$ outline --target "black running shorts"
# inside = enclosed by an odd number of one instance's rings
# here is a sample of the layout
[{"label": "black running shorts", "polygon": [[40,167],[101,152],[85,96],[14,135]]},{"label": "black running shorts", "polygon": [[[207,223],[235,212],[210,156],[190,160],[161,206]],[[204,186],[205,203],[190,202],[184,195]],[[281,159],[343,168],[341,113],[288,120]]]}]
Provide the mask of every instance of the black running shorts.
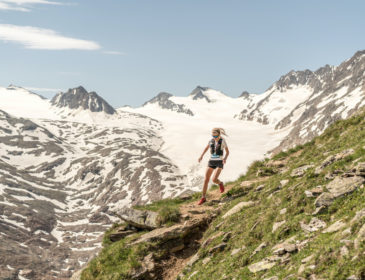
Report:
[{"label": "black running shorts", "polygon": [[210,167],[214,169],[216,168],[216,167],[224,169],[223,168],[223,160],[209,160],[208,165],[208,167]]}]

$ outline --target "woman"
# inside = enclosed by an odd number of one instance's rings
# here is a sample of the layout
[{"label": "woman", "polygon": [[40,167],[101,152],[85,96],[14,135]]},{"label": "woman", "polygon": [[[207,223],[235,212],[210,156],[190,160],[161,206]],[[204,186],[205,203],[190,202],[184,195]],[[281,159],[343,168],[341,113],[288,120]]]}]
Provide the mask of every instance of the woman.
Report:
[{"label": "woman", "polygon": [[[228,156],[229,152],[225,138],[221,137],[221,133],[222,134],[227,136],[223,128],[212,128],[212,139],[208,143],[202,154],[198,160],[199,163],[208,149],[210,148],[210,152],[211,154],[205,176],[205,180],[204,184],[202,197],[198,204],[199,206],[206,201],[206,194],[209,180],[214,169],[216,169],[215,173],[213,177],[213,182],[219,185],[221,194],[224,192],[224,187],[223,182],[218,179],[221,172]],[[223,158],[224,150],[225,148],[226,154],[224,158]]]}]

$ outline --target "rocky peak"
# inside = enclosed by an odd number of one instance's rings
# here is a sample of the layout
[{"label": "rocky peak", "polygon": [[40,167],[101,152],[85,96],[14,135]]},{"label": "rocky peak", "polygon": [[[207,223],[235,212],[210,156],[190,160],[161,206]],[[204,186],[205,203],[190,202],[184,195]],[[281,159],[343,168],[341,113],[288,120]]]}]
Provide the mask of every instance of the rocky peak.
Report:
[{"label": "rocky peak", "polygon": [[297,86],[302,85],[309,84],[316,78],[314,74],[311,70],[305,69],[307,70],[299,71],[292,70],[286,74],[280,77],[280,79],[272,85],[269,89],[275,87],[282,91],[283,90]]},{"label": "rocky peak", "polygon": [[165,109],[173,111],[180,113],[183,113],[192,116],[194,115],[192,111],[184,105],[182,104],[177,104],[169,99],[174,95],[166,92],[160,92],[159,94],[143,104],[142,106],[155,103],[159,105],[162,109]]},{"label": "rocky peak", "polygon": [[211,102],[211,101],[204,93],[204,91],[208,90],[210,88],[206,87],[202,87],[198,85],[189,95],[190,96],[194,99],[193,100],[205,99],[207,102]]},{"label": "rocky peak", "polygon": [[57,94],[52,98],[51,102],[54,106],[61,107],[67,107],[71,109],[76,109],[81,108],[85,110],[89,110],[93,112],[104,112],[108,114],[113,114],[117,111],[111,106],[101,97],[95,92],[87,92],[87,90],[81,86],[74,88],[70,89],[66,92],[61,92]]},{"label": "rocky peak", "polygon": [[241,97],[245,99],[247,99],[249,97],[250,93],[248,91],[244,91],[241,93],[242,94],[238,96]]},{"label": "rocky peak", "polygon": [[148,101],[143,104],[142,106],[144,106],[151,103],[156,103],[163,102],[167,100],[172,96],[173,96],[172,94],[165,92],[160,92],[160,93]]}]

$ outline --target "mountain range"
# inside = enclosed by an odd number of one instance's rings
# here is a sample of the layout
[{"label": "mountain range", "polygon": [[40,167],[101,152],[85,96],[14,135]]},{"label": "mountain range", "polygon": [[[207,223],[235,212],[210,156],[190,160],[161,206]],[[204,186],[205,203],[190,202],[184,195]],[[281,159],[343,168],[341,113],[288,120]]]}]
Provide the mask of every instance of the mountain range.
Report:
[{"label": "mountain range", "polygon": [[356,52],[351,58],[336,66],[326,65],[316,70],[291,71],[282,76],[263,93],[255,94],[244,91],[238,98],[231,97],[220,91],[207,87],[197,86],[188,96],[175,96],[171,93],[161,92],[139,107],[133,108],[129,106],[114,108],[94,91],[89,92],[81,86],[57,94],[50,100],[21,87],[12,85],[0,88],[0,225],[1,231],[0,242],[0,278],[23,275],[24,279],[57,279],[70,277],[72,272],[84,264],[99,251],[103,232],[118,219],[112,213],[122,207],[140,204],[201,190],[207,159],[198,164],[198,158],[207,145],[212,127],[224,127],[227,133],[226,138],[230,154],[220,178],[226,182],[234,180],[244,173],[252,161],[264,158],[310,140],[321,133],[336,120],[348,118],[365,104],[365,50]]}]

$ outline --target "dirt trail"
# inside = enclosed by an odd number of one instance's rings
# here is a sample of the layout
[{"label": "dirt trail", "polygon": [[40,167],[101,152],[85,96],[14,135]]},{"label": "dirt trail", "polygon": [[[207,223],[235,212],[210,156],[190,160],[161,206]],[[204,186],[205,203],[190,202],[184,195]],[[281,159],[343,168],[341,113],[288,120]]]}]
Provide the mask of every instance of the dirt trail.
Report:
[{"label": "dirt trail", "polygon": [[[207,192],[206,197],[207,201],[201,205],[197,205],[199,199],[193,202],[186,204],[180,205],[180,211],[182,216],[187,215],[191,218],[202,218],[209,215],[206,213],[210,210],[214,209],[214,205],[216,205],[220,202],[221,196],[233,187],[233,183],[225,186],[225,191],[221,194],[219,188]],[[169,260],[169,262],[164,264],[168,268],[164,271],[162,280],[175,280],[181,272],[190,259],[195,253],[196,250],[193,248],[187,248],[177,253],[174,257]],[[199,239],[194,241],[198,243],[199,247],[202,241],[203,240]]]},{"label": "dirt trail", "polygon": [[[186,204],[180,205],[180,211],[182,216],[189,215],[190,219],[195,218],[203,219],[207,214],[209,210],[213,210],[221,201],[222,195],[231,189],[235,184],[226,184],[224,193],[220,193],[219,188],[212,190],[208,191],[206,197],[207,201],[201,205],[197,205],[199,199],[193,202]],[[194,254],[196,253],[197,249],[195,248],[200,248],[202,242],[202,238],[194,240],[198,245],[194,248],[187,248],[177,253],[165,263],[163,264],[165,268],[162,275],[162,280],[176,280],[177,276],[178,276]],[[258,178],[241,182],[241,186],[245,187],[258,182],[263,182],[267,180],[270,176]]]}]

